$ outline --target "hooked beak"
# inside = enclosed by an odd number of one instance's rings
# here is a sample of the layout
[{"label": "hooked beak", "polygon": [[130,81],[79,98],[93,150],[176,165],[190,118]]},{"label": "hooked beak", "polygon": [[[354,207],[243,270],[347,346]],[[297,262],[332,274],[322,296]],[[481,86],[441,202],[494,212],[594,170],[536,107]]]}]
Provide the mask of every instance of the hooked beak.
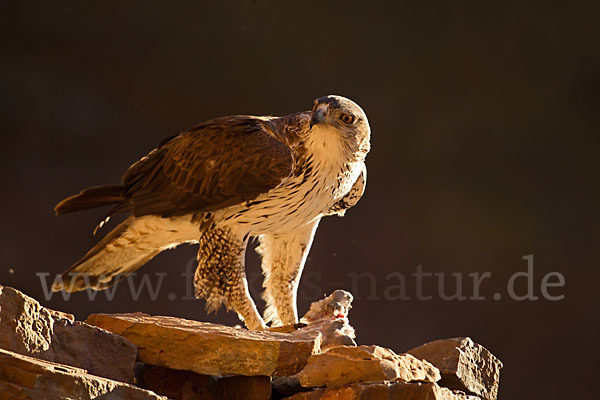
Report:
[{"label": "hooked beak", "polygon": [[310,129],[314,125],[322,122],[325,118],[325,114],[326,110],[325,107],[319,107],[318,109],[312,112],[312,115],[310,125]]}]

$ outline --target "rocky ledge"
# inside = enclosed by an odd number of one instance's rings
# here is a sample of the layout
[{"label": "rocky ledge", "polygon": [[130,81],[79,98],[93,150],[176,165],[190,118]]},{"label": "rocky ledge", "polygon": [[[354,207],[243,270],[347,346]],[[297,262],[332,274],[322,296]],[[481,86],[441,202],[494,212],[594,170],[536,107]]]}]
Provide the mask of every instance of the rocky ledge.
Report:
[{"label": "rocky ledge", "polygon": [[0,286],[0,398],[5,399],[256,399],[278,399],[309,400],[328,399],[493,400],[497,398],[501,362],[485,348],[466,337],[438,340],[398,354],[389,349],[377,346],[357,346],[347,317],[352,297],[348,292],[338,291],[314,304],[298,326],[272,328],[268,331],[258,332],[171,317],[142,314],[93,314],[85,322],[75,321],[72,315],[44,308],[35,300],[12,288]]}]

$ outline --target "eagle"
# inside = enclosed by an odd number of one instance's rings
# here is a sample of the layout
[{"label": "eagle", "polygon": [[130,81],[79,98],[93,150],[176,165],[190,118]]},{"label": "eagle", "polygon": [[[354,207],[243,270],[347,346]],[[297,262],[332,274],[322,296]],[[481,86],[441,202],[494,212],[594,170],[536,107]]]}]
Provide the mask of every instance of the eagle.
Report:
[{"label": "eagle", "polygon": [[[96,230],[115,214],[126,213],[126,219],[112,230],[54,283],[52,290],[72,292],[89,288],[103,290],[142,266],[162,251],[187,243],[199,244],[194,284],[196,298],[205,298],[207,311],[215,311],[223,304],[236,312],[249,330],[263,330],[268,326],[292,325],[298,322],[296,299],[300,277],[321,217],[332,215],[341,216],[361,198],[365,189],[366,171],[365,159],[370,149],[370,128],[365,112],[354,102],[341,96],[329,95],[315,99],[311,110],[280,117],[239,115],[212,119],[164,140],[153,150],[129,167],[122,177],[122,184],[91,187],[61,201],[54,209],[57,215],[104,206],[113,206]],[[251,238],[258,238],[265,289],[263,297],[267,304],[263,319],[249,293],[245,271],[245,250]]]}]

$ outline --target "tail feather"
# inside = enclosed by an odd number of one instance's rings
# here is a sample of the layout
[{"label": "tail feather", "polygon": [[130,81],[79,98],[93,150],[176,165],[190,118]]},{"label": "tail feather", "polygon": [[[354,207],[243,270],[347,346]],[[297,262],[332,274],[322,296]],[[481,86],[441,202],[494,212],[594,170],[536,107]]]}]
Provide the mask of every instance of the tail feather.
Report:
[{"label": "tail feather", "polygon": [[115,185],[111,186],[108,185],[104,186],[98,186],[85,189],[78,194],[69,197],[61,201],[55,206],[54,210],[57,215],[60,215],[88,209],[102,206],[111,205],[119,203],[123,203],[125,199],[124,194],[124,187]]},{"label": "tail feather", "polygon": [[61,275],[61,279],[56,281],[52,287],[53,292],[64,290],[68,292],[80,291],[89,287],[98,290],[106,289],[125,276],[141,267],[151,259],[165,249],[164,243],[158,243],[153,235],[140,229],[139,222],[134,217],[130,217],[112,230],[81,259]]}]

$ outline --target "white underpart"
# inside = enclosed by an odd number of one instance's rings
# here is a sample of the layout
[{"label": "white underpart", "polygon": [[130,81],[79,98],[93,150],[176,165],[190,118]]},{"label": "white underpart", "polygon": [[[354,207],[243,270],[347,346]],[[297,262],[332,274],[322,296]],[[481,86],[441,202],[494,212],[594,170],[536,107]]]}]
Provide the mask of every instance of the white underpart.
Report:
[{"label": "white underpart", "polygon": [[348,193],[364,167],[364,162],[353,158],[343,146],[338,131],[322,126],[316,125],[306,143],[312,158],[312,172],[306,180],[304,176],[289,178],[280,185],[251,202],[228,208],[215,214],[215,222],[244,235],[260,236],[260,246],[258,250],[262,257],[262,267],[265,277],[264,286],[266,290],[263,296],[267,303],[265,318],[276,326],[296,323],[298,319],[296,296],[301,275],[316,229],[321,218],[333,205]]},{"label": "white underpart", "polygon": [[256,250],[262,257],[262,267],[265,278],[263,286],[266,290],[262,296],[268,305],[264,313],[266,322],[273,322],[273,326],[295,324],[298,320],[297,305],[297,291],[304,264],[310,249],[319,220],[315,221],[287,234],[264,234],[260,236],[260,245]]},{"label": "white underpart", "polygon": [[363,160],[353,160],[351,154],[343,147],[339,132],[325,125],[314,125],[307,142],[307,146],[312,156],[312,174],[305,182],[303,176],[287,178],[277,187],[257,197],[249,206],[242,204],[230,207],[215,213],[215,222],[224,224],[236,231],[242,231],[250,236],[255,236],[268,233],[277,234],[285,234],[312,223],[321,218],[329,208],[347,194],[358,177],[364,164]]}]

